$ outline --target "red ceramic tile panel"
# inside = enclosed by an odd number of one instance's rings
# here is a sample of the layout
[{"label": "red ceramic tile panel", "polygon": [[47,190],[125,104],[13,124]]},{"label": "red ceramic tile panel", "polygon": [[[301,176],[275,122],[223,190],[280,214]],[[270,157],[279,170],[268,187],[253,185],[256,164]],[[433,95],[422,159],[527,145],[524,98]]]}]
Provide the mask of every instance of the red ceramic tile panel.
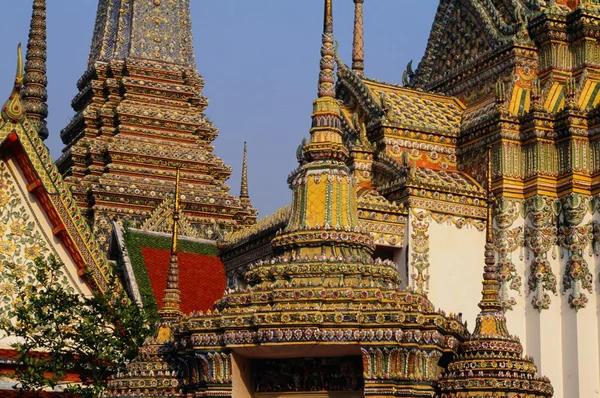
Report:
[{"label": "red ceramic tile panel", "polygon": [[[181,252],[178,254],[179,266],[179,279],[181,295],[181,308],[184,313],[201,310],[205,311],[213,308],[213,303],[222,296],[226,285],[226,278],[223,264],[217,256],[211,256]],[[162,301],[166,284],[167,274],[170,255],[170,251],[146,247],[142,247],[141,250],[152,287],[153,293],[159,309],[162,308]]]}]

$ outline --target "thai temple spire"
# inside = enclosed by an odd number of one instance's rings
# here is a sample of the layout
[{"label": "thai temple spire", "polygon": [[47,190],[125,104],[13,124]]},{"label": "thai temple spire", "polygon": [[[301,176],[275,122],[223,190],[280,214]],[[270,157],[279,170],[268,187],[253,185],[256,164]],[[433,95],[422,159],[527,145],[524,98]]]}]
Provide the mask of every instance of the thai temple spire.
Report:
[{"label": "thai temple spire", "polygon": [[243,159],[242,174],[241,181],[240,194],[240,198],[249,198],[248,184],[247,175],[247,142],[244,142]]},{"label": "thai temple spire", "polygon": [[34,0],[31,23],[28,40],[25,66],[24,87],[22,95],[25,109],[28,119],[33,125],[41,139],[46,140],[49,134],[46,119],[48,115],[47,95],[47,82],[46,65],[47,53],[46,30],[46,0]]},{"label": "thai temple spire", "polygon": [[107,62],[111,60],[119,60],[124,61],[127,57],[178,64],[195,68],[190,12],[190,0],[160,0],[146,1],[100,0],[98,7],[88,64],[88,69],[93,67],[97,61]]},{"label": "thai temple spire", "polygon": [[243,160],[240,189],[240,199],[242,206],[247,207],[251,207],[249,194],[248,183],[248,173],[247,150],[247,142],[244,142],[243,156]]},{"label": "thai temple spire", "polygon": [[485,259],[485,271],[483,275],[483,288],[482,292],[483,296],[479,306],[483,313],[495,313],[502,310],[502,306],[499,297],[499,284],[496,276],[497,268],[495,262],[495,249],[493,241],[493,210],[495,198],[492,188],[492,154],[491,149],[488,149],[487,181],[488,201],[487,205]]},{"label": "thai temple spire", "polygon": [[218,230],[224,234],[235,231],[255,222],[257,211],[230,193],[227,181],[233,170],[214,154],[213,142],[218,135],[218,130],[204,115],[209,102],[203,95],[204,81],[198,72],[193,55],[190,0],[98,0],[98,8],[88,67],[77,84],[79,91],[72,103],[76,114],[60,134],[65,147],[56,163],[75,196],[76,203],[85,213],[103,248],[107,249],[110,238],[112,221],[128,221],[143,224],[170,194],[168,185],[161,182],[164,176],[173,176],[172,164],[180,164],[185,183],[181,187],[183,212],[188,223],[208,240],[213,238],[214,222],[218,219]]},{"label": "thai temple spire", "polygon": [[180,307],[181,300],[180,299],[178,262],[177,247],[178,231],[180,215],[180,167],[176,168],[176,176],[172,222],[173,221],[170,260],[168,272],[167,284],[164,291],[163,306],[159,313],[162,320],[170,319],[179,317],[182,313]]},{"label": "thai temple spire", "polygon": [[[312,123],[309,142],[303,147],[303,156],[300,167],[288,179],[293,192],[292,214],[284,234],[274,238],[273,246],[295,247],[297,254],[308,255],[341,255],[340,247],[331,244],[328,233],[314,235],[308,231],[333,231],[333,237],[340,231],[344,231],[353,236],[349,241],[349,252],[361,258],[366,258],[372,251],[372,239],[359,228],[355,182],[353,177],[345,163],[349,153],[342,140],[340,107],[335,99],[335,55],[333,25],[332,0],[325,0],[324,19],[318,87],[318,97],[313,103]],[[300,233],[314,236],[298,244],[300,240],[292,237]]]},{"label": "thai temple spire", "polygon": [[21,98],[21,91],[23,80],[23,59],[22,55],[21,44],[19,43],[17,50],[17,68],[13,90],[8,99],[3,106],[0,113],[3,120],[10,121],[15,123],[20,121],[25,115],[24,109]]},{"label": "thai temple spire", "polygon": [[335,55],[336,51],[334,44],[332,0],[325,0],[323,34],[322,39],[320,68],[318,84],[318,97],[313,103],[312,126],[310,133],[311,137],[309,142],[304,149],[304,153],[307,160],[346,160],[348,152],[342,141],[341,120],[340,109],[335,97]]},{"label": "thai temple spire", "polygon": [[353,41],[352,64],[352,69],[358,76],[364,76],[364,36],[363,13],[363,6],[364,0],[354,0],[355,6],[354,33]]}]

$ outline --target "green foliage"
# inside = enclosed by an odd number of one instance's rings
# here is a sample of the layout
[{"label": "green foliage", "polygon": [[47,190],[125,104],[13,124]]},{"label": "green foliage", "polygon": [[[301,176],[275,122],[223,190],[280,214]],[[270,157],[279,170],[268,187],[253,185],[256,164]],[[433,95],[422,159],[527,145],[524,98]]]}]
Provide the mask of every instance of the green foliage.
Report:
[{"label": "green foliage", "polygon": [[18,342],[12,345],[18,354],[18,363],[15,376],[20,389],[34,392],[58,386],[67,374],[78,374],[81,382],[69,385],[66,390],[84,398],[99,396],[106,386],[109,377],[137,356],[138,349],[150,332],[142,310],[126,296],[115,277],[109,281],[109,289],[105,294],[95,293],[90,297],[73,292],[63,281],[63,265],[52,256],[48,260],[36,258],[34,270],[35,282],[19,282],[16,287],[18,294],[13,310],[9,315],[15,321],[1,325],[6,334],[18,337]]}]

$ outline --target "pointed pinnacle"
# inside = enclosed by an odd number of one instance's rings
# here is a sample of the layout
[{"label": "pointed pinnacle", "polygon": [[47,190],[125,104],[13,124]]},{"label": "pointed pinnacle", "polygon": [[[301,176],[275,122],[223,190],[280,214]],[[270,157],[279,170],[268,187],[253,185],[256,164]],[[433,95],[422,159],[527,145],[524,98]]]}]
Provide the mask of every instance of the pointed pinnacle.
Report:
[{"label": "pointed pinnacle", "polygon": [[33,124],[34,128],[42,139],[46,139],[49,134],[46,119],[48,115],[47,96],[47,80],[46,65],[47,53],[46,30],[46,0],[34,0],[31,22],[27,47],[24,82],[24,88],[22,93],[24,105],[29,121]]},{"label": "pointed pinnacle", "polygon": [[240,194],[240,198],[249,198],[248,181],[248,173],[247,167],[248,169],[247,158],[247,143],[245,142],[244,141],[243,160],[242,172],[241,181]]}]

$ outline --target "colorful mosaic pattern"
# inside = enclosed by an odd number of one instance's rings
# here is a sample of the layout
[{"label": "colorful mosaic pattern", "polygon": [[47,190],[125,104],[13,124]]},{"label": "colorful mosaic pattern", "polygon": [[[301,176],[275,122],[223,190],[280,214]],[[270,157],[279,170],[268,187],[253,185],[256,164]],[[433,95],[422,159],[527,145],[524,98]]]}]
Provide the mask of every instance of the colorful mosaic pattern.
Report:
[{"label": "colorful mosaic pattern", "polygon": [[[8,322],[14,305],[20,292],[19,288],[23,283],[30,284],[36,284],[32,269],[35,265],[33,260],[39,257],[47,258],[53,252],[48,243],[48,239],[43,232],[31,209],[26,206],[30,205],[24,200],[13,175],[10,170],[5,160],[0,160],[0,263],[2,279],[0,283],[0,316],[2,322]],[[63,283],[68,284],[67,276],[64,275]]]}]

